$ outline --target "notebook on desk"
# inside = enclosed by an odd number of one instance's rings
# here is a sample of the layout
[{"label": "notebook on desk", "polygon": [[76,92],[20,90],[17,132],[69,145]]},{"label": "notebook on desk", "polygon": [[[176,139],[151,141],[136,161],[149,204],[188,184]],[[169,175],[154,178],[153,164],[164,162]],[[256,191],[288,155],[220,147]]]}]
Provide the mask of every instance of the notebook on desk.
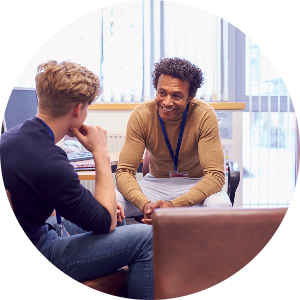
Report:
[{"label": "notebook on desk", "polygon": [[78,138],[71,138],[67,136],[65,136],[64,141],[64,149],[67,155],[69,161],[76,171],[94,171],[95,169],[95,164],[94,162],[92,153],[83,147],[81,143],[76,139]]},{"label": "notebook on desk", "polygon": [[94,171],[95,169],[95,163],[93,159],[85,159],[87,160],[75,161],[70,161],[71,165],[73,166],[76,171]]}]

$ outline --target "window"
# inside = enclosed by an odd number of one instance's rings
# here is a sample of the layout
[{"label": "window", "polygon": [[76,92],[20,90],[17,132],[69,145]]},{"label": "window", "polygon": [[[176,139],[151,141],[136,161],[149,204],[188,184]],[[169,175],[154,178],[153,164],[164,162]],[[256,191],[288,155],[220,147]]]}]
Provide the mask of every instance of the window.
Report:
[{"label": "window", "polygon": [[246,103],[246,108],[243,114],[243,166],[244,170],[243,179],[243,206],[248,207],[285,206],[289,205],[295,188],[296,178],[296,139],[297,135],[296,128],[296,118],[293,106],[287,90],[282,79],[272,64],[258,46],[241,32],[236,29],[237,63],[236,99]]},{"label": "window", "polygon": [[243,179],[243,206],[257,206],[261,207],[268,206],[284,206],[289,205],[295,188],[296,178],[295,173],[296,121],[296,117],[294,112],[245,112],[243,115],[243,166],[244,170]]},{"label": "window", "polygon": [[129,2],[103,8],[103,16],[101,20],[102,27],[101,56],[101,80],[104,93],[99,100],[102,102],[129,102],[133,101],[137,102],[141,101],[143,86],[143,3],[141,2]]},{"label": "window", "polygon": [[143,0],[123,3],[102,8],[73,22],[61,30],[46,43],[34,56],[20,76],[16,84],[16,88],[35,88],[34,80],[37,66],[46,60],[53,59],[58,61],[71,60],[86,66],[100,77],[103,90],[103,94],[97,101],[102,102],[141,102],[146,101],[154,97],[155,93],[152,83],[151,74],[155,63],[161,58],[178,56],[189,60],[200,67],[204,74],[205,81],[197,96],[207,101],[216,100],[228,100],[227,85],[228,74],[226,61],[227,49],[222,42],[222,37],[226,37],[227,23],[215,16],[198,8],[175,2],[151,0]]},{"label": "window", "polygon": [[[267,96],[269,95],[274,96],[278,95],[283,96],[287,96],[288,94],[286,87],[282,79],[273,65],[261,49],[252,41],[248,38],[246,38],[246,47],[245,45],[246,53],[245,57],[246,59],[246,79],[245,77],[246,90],[245,92],[247,96],[251,95],[256,96],[260,95],[263,96]],[[251,81],[251,91],[248,89]]]},{"label": "window", "polygon": [[[44,61],[52,59],[58,61],[69,60],[77,62],[85,66],[100,77],[104,93],[98,101],[110,102],[131,101],[131,95],[138,94],[140,102],[142,92],[143,74],[143,3],[135,1],[111,6],[100,9],[81,18],[73,22],[61,30],[46,43],[34,56],[26,68],[20,76],[15,86],[17,88],[28,88],[35,89],[35,82],[34,80],[37,66]],[[132,18],[133,12],[136,17]]]},{"label": "window", "polygon": [[161,31],[164,37],[161,47],[165,57],[172,57],[176,56],[185,58],[200,67],[203,73],[205,79],[204,84],[197,92],[197,97],[210,101],[213,97],[217,100],[221,100],[219,85],[220,83],[220,58],[221,52],[220,40],[221,36],[220,34],[221,20],[212,14],[190,6],[178,3],[170,2],[164,2],[162,26]]},{"label": "window", "polygon": [[45,43],[34,55],[26,67],[20,75],[15,85],[16,88],[23,89],[35,89],[35,78],[37,67],[40,64],[48,60],[55,60],[59,61],[70,60],[80,63],[85,66],[99,76],[100,76],[100,53],[101,24],[100,22],[102,14],[102,8],[82,17],[62,29]]}]

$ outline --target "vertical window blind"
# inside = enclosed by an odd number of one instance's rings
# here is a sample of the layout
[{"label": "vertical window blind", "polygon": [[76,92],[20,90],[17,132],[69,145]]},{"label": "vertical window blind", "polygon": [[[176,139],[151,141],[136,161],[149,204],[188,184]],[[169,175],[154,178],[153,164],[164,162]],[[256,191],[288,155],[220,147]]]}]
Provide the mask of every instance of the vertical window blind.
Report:
[{"label": "vertical window blind", "polygon": [[35,89],[35,80],[36,68],[40,63],[53,58],[58,61],[68,60],[79,62],[100,76],[103,93],[97,102],[142,102],[151,99],[155,96],[151,74],[154,68],[154,63],[165,57],[178,57],[187,59],[201,68],[204,75],[204,84],[198,92],[196,96],[207,101],[228,101],[228,48],[227,44],[228,26],[224,20],[212,14],[197,8],[183,4],[169,1],[149,0],[127,2],[105,7],[82,17],[65,27],[49,40],[34,56],[16,83],[15,87]]},{"label": "vertical window blind", "polygon": [[[256,207],[285,206],[289,205],[295,188],[296,180],[296,142],[297,138],[296,121],[295,113],[292,109],[292,102],[283,81],[270,61],[256,44],[246,36],[246,66],[245,70],[246,74],[246,93],[249,98],[249,112],[243,113],[243,164],[244,168],[243,189],[243,202],[244,206]],[[254,100],[258,100],[258,104],[254,106]]]},{"label": "vertical window blind", "polygon": [[[164,57],[181,57],[190,61],[201,68],[205,77],[204,85],[198,90],[197,97],[202,98],[206,101],[221,101],[221,19],[218,17],[205,11],[183,4],[171,2],[165,2],[163,15],[164,17],[164,24],[163,28],[164,34],[164,41],[163,45],[164,53]],[[229,75],[225,72],[224,77]]]},{"label": "vertical window blind", "polygon": [[[228,100],[228,45],[224,42],[229,33],[227,23],[216,16],[194,7],[175,2],[152,0],[145,0],[140,2],[123,3],[109,7],[103,8],[102,22],[103,26],[102,43],[102,63],[100,70],[104,93],[98,102],[143,102],[151,99],[156,95],[153,88],[151,74],[153,70],[154,63],[165,57],[178,57],[187,59],[201,68],[205,79],[204,84],[196,96],[207,101],[215,101]],[[221,66],[224,62],[223,74],[221,74]],[[220,51],[223,40],[223,52]],[[135,17],[131,18],[133,11]],[[220,83],[223,77],[223,84]]]},{"label": "vertical window blind", "polygon": [[129,2],[125,4],[120,4],[103,8],[102,29],[103,27],[102,42],[102,60],[100,69],[103,89],[104,92],[102,98],[102,102],[123,102],[140,101],[142,92],[143,76],[143,38],[142,31],[143,25],[142,2]]}]

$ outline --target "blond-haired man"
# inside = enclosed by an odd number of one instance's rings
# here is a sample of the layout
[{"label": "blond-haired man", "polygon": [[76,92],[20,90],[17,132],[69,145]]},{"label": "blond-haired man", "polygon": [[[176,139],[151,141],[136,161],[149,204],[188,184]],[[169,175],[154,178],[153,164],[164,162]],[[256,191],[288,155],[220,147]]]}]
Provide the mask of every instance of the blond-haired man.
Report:
[{"label": "blond-haired man", "polygon": [[[36,77],[36,89],[38,101],[38,111],[35,118],[31,119],[3,134],[1,138],[1,164],[5,187],[10,192],[15,215],[26,234],[44,256],[65,273],[78,281],[83,281],[104,275],[129,264],[128,294],[130,298],[143,299],[153,299],[152,256],[151,243],[152,231],[150,227],[142,225],[117,226],[117,222],[122,223],[124,213],[121,205],[117,204],[106,141],[106,131],[99,126],[91,126],[83,125],[87,115],[88,106],[97,99],[101,91],[99,78],[85,67],[72,62],[63,62],[49,61],[40,65]],[[66,135],[75,136],[92,153],[95,161],[96,175],[94,196],[81,185],[77,174],[69,162],[65,152],[55,144]],[[54,209],[63,216],[62,223],[70,235],[62,237],[54,217],[48,218]]]}]

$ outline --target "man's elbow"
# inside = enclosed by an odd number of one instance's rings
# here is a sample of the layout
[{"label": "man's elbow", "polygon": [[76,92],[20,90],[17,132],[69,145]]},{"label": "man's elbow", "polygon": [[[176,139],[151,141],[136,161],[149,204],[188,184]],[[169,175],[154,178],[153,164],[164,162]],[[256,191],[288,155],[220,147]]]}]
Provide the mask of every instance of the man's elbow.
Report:
[{"label": "man's elbow", "polygon": [[116,224],[112,224],[112,222],[109,228],[109,226],[102,226],[99,228],[93,230],[94,233],[99,234],[107,234],[115,230],[116,226]]},{"label": "man's elbow", "polygon": [[112,221],[110,228],[108,232],[109,233],[115,230],[115,229],[117,225],[117,221],[113,222]]},{"label": "man's elbow", "polygon": [[97,233],[106,234],[113,231],[116,227],[117,223],[117,219],[112,216],[107,209],[104,208],[104,216],[101,223],[94,232]]},{"label": "man's elbow", "polygon": [[212,175],[215,181],[218,185],[220,189],[220,191],[223,187],[225,183],[225,173],[222,171],[216,171],[218,172],[213,172]]},{"label": "man's elbow", "polygon": [[116,227],[117,226],[112,226],[109,231],[108,233],[110,233],[114,231]]},{"label": "man's elbow", "polygon": [[212,180],[214,182],[222,189],[225,183],[225,174],[224,172],[216,171],[212,171],[204,174],[205,178]]}]

